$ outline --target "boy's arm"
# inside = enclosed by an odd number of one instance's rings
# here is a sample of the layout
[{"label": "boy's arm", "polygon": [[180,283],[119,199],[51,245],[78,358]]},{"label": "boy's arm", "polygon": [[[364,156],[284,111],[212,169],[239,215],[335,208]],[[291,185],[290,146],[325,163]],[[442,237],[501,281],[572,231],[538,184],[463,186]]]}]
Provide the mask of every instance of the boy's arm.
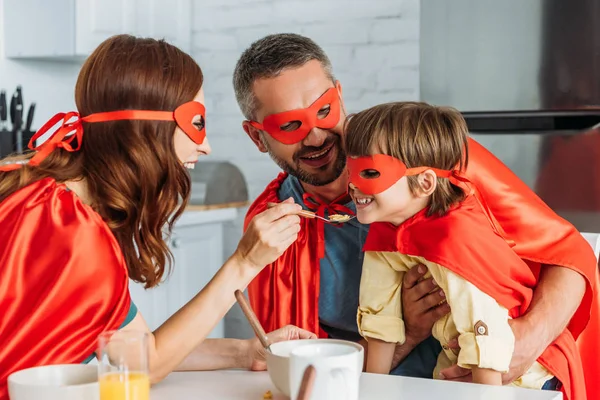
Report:
[{"label": "boy's arm", "polygon": [[359,306],[357,316],[357,323],[360,334],[368,341],[366,371],[388,374],[391,368],[392,361],[397,343],[404,343],[405,339],[404,323],[402,319],[401,289],[405,266],[394,264],[393,267],[383,253],[379,252],[367,251],[364,256],[359,298]]},{"label": "boy's arm", "polygon": [[483,292],[474,285],[451,271],[437,264],[427,263],[428,267],[447,295],[447,301],[452,310],[451,317],[459,334],[458,341],[460,345],[457,364],[461,367],[472,370],[473,382],[487,384],[502,385],[502,373],[508,371],[514,348],[514,335],[509,324],[508,310],[497,303],[495,299]]},{"label": "boy's arm", "polygon": [[389,374],[396,345],[395,343],[391,343],[376,339],[369,339],[367,359],[366,372],[382,374]]},{"label": "boy's arm", "polygon": [[475,383],[500,386],[502,385],[502,376],[501,372],[496,371],[492,369],[488,369],[476,367],[473,367],[472,370],[473,382]]}]

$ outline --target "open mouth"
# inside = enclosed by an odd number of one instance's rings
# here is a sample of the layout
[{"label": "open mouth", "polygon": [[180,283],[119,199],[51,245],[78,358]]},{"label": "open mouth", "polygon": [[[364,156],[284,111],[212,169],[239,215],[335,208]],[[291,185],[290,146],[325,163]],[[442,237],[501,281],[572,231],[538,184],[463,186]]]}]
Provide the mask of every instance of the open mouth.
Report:
[{"label": "open mouth", "polygon": [[196,164],[196,162],[186,162],[183,164],[185,168],[190,169],[194,169]]},{"label": "open mouth", "polygon": [[372,198],[358,198],[355,200],[356,204],[361,205],[366,205],[370,204],[373,200]]},{"label": "open mouth", "polygon": [[317,152],[312,153],[306,156],[300,157],[300,159],[303,163],[313,167],[319,167],[323,166],[327,164],[331,161],[332,154],[335,153],[331,150],[334,148],[334,143],[331,144]]}]

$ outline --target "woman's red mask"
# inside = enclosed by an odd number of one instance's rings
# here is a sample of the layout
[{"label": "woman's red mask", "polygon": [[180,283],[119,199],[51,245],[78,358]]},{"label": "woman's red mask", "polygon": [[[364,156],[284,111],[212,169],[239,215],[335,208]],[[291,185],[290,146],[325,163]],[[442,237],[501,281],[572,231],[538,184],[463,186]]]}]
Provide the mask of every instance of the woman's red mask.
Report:
[{"label": "woman's red mask", "polygon": [[427,167],[423,167],[407,168],[405,164],[400,160],[391,156],[382,154],[378,154],[371,156],[367,156],[355,158],[347,157],[347,167],[349,174],[349,181],[363,193],[369,195],[373,195],[381,193],[388,189],[404,176],[417,175],[427,170],[432,170],[439,177],[450,178],[455,181],[465,181],[458,175],[458,171],[444,170]]},{"label": "woman's red mask", "polygon": [[[37,152],[29,161],[29,165],[37,165],[53,151],[57,148],[61,148],[71,152],[78,151],[81,147],[84,132],[82,122],[93,123],[123,120],[141,120],[174,121],[185,134],[196,144],[202,144],[206,136],[205,121],[205,106],[197,101],[190,101],[179,106],[173,111],[133,110],[124,110],[96,113],[80,118],[78,112],[58,113],[42,126],[30,140],[28,148]],[[62,121],[61,126],[43,143],[39,146],[35,147],[35,141],[48,132],[54,125]],[[20,164],[12,164],[0,167],[4,171],[20,168]],[[77,139],[75,147],[71,144]],[[199,115],[199,120],[193,121]]]},{"label": "woman's red mask", "polygon": [[[340,117],[340,101],[336,87],[333,87],[328,90],[308,108],[292,110],[266,116],[261,124],[252,120],[250,123],[253,127],[265,131],[276,140],[284,144],[294,144],[303,140],[313,128],[330,129],[334,127],[338,124]],[[324,116],[326,111],[324,107],[329,105],[328,113]]]}]

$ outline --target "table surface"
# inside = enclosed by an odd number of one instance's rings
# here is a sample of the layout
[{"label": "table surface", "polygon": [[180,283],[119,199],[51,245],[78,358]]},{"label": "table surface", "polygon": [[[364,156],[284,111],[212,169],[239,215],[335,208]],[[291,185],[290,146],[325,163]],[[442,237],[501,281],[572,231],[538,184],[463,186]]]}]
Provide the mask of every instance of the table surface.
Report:
[{"label": "table surface", "polygon": [[[421,379],[363,373],[360,382],[360,400],[380,400],[427,399],[464,400],[476,399],[497,400],[563,400],[561,392],[522,389],[511,387],[505,387],[449,382],[437,380]],[[289,398],[277,391],[271,381],[267,372],[256,372],[233,370],[226,371],[192,372],[178,372],[170,374],[166,379],[153,387],[151,393],[151,400],[190,400],[194,399],[229,400],[262,400],[266,391],[270,390],[273,394],[273,400],[284,400]]]}]

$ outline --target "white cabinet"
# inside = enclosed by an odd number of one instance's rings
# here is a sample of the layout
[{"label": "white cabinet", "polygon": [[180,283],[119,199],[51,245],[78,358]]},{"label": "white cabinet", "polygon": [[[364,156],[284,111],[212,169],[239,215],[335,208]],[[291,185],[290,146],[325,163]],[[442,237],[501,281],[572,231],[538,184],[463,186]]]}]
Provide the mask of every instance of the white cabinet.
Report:
[{"label": "white cabinet", "polygon": [[113,35],[125,33],[137,36],[164,39],[189,53],[191,49],[192,0],[3,0],[4,14],[3,29],[5,56],[11,58],[78,59],[87,57],[102,41]]},{"label": "white cabinet", "polygon": [[[237,210],[233,208],[206,211],[189,211],[184,214],[177,223],[174,229],[170,244],[174,257],[174,262],[171,274],[157,287],[146,290],[139,284],[130,281],[130,290],[132,298],[151,330],[155,329],[199,292],[210,280],[222,265],[224,261],[223,248],[223,223],[235,219],[237,215]],[[214,338],[224,337],[224,324],[222,319],[217,326],[213,329],[209,337]]]}]

